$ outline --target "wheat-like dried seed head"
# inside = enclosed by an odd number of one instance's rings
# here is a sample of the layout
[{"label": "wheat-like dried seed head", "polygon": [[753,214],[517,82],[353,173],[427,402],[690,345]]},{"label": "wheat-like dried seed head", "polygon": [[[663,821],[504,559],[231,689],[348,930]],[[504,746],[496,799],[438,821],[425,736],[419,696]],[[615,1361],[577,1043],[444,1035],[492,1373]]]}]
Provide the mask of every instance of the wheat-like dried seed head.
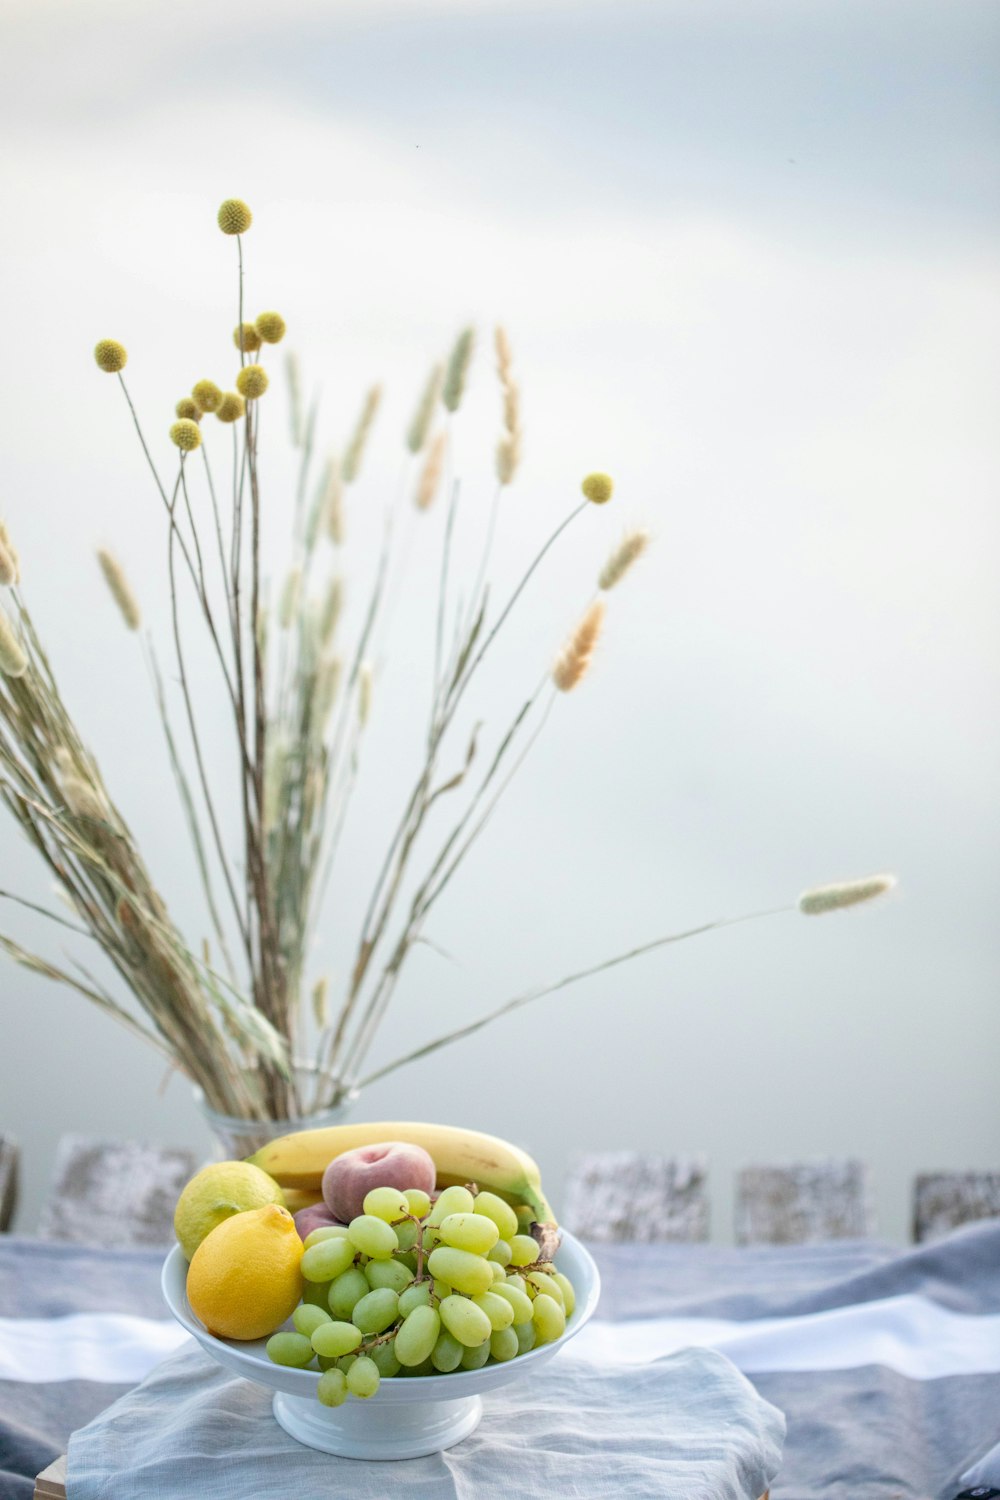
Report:
[{"label": "wheat-like dried seed head", "polygon": [[599,599],[592,603],[557,657],[552,670],[553,682],[559,691],[568,692],[578,685],[585,675],[592,659],[602,627],[606,611],[604,600]]},{"label": "wheat-like dried seed head", "polygon": [[0,541],[0,586],[11,587],[18,582],[18,571],[15,557],[9,548],[4,542]]},{"label": "wheat-like dried seed head", "polygon": [[373,690],[373,670],[370,662],[363,662],[360,669],[358,681],[358,719],[362,728],[366,726],[370,715]]},{"label": "wheat-like dried seed head", "polygon": [[808,889],[798,899],[798,908],[803,914],[815,915],[845,908],[871,900],[891,890],[898,882],[893,874],[879,874],[850,882],[839,883]]},{"label": "wheat-like dried seed head", "polygon": [[519,433],[508,433],[498,441],[496,453],[496,472],[500,484],[505,486],[510,484],[514,477],[521,458],[521,442]]},{"label": "wheat-like dried seed head", "polygon": [[650,534],[642,529],[635,529],[625,534],[621,541],[608,557],[599,575],[598,586],[601,590],[607,591],[616,586],[647,548],[651,540]]},{"label": "wheat-like dried seed head", "polygon": [[470,326],[461,331],[454,344],[449,358],[443,386],[442,399],[447,410],[453,413],[457,410],[463,397],[468,371],[472,356],[475,338],[475,330]]},{"label": "wheat-like dried seed head", "polygon": [[341,471],[344,482],[348,484],[355,482],[358,476],[368,436],[381,401],[382,387],[377,384],[368,391],[353,434],[346,450]]},{"label": "wheat-like dried seed head", "polygon": [[434,415],[435,408],[440,397],[444,378],[444,366],[438,362],[432,369],[426,383],[406,435],[406,445],[411,453],[416,454],[422,451],[426,443]]},{"label": "wheat-like dried seed head", "polygon": [[328,646],[334,635],[342,611],[344,592],[343,580],[340,576],[336,576],[329,582],[321,613],[319,630],[320,640],[324,647]]},{"label": "wheat-like dried seed head", "polygon": [[446,434],[443,430],[436,435],[430,446],[418,482],[414,496],[414,502],[417,510],[426,511],[432,505],[437,493],[442,475],[446,445]]},{"label": "wheat-like dried seed head", "polygon": [[23,675],[27,669],[28,661],[6,614],[0,611],[0,672],[9,677],[15,678]]},{"label": "wheat-like dried seed head", "polygon": [[345,536],[345,518],[343,484],[339,459],[334,454],[327,462],[324,485],[325,490],[324,507],[325,523],[327,534],[336,547],[343,545]]},{"label": "wheat-like dried seed head", "polygon": [[8,560],[8,564],[13,570],[13,578],[4,586],[12,586],[20,583],[21,578],[19,554],[13,543],[6,523],[0,520],[0,542]]},{"label": "wheat-like dried seed head", "polygon": [[132,631],[138,630],[141,624],[141,611],[121,566],[115,557],[108,550],[100,549],[96,555],[109,590],[118,607],[127,628]]},{"label": "wheat-like dried seed head", "polygon": [[286,576],[279,606],[279,625],[281,629],[286,630],[290,628],[298,604],[301,581],[301,570],[297,567],[293,567]]}]

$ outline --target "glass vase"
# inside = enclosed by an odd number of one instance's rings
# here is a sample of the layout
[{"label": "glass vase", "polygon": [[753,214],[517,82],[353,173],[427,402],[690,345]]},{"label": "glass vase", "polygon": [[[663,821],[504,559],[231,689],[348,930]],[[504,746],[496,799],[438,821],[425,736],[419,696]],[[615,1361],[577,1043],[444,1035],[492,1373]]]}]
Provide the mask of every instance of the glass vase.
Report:
[{"label": "glass vase", "polygon": [[[194,1086],[195,1100],[215,1140],[217,1160],[239,1160],[251,1155],[276,1137],[300,1130],[319,1128],[344,1122],[353,1111],[359,1092],[353,1091],[336,1104],[297,1116],[270,1120],[251,1119],[218,1113],[208,1105],[200,1088]],[[301,1065],[296,1070],[298,1081],[311,1087],[315,1081],[316,1071],[314,1065]]]}]

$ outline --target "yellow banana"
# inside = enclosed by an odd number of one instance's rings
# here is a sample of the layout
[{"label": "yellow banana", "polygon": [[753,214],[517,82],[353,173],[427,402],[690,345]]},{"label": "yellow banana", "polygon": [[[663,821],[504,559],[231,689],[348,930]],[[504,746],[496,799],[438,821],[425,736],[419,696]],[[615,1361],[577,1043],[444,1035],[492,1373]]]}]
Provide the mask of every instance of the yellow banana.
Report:
[{"label": "yellow banana", "polygon": [[323,1201],[321,1191],[306,1190],[294,1188],[284,1188],[283,1192],[284,1196],[284,1206],[293,1214],[305,1208],[313,1206]]},{"label": "yellow banana", "polygon": [[555,1224],[554,1215],[543,1193],[538,1165],[527,1153],[503,1139],[460,1127],[416,1122],[359,1122],[296,1132],[275,1139],[247,1159],[267,1173],[285,1189],[318,1194],[324,1169],[335,1157],[358,1147],[397,1140],[422,1147],[429,1153],[437,1169],[439,1186],[473,1181],[517,1204],[528,1204],[539,1224]]}]

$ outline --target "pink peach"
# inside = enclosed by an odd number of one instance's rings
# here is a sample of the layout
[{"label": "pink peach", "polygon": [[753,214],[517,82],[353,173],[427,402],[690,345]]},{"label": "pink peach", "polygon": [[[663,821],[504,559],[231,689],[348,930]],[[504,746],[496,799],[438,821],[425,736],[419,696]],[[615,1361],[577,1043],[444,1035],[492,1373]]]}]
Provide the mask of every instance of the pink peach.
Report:
[{"label": "pink peach", "polygon": [[418,1188],[430,1194],[435,1189],[436,1167],[430,1155],[421,1146],[400,1142],[385,1142],[356,1148],[337,1157],[326,1168],[322,1181],[322,1195],[328,1207],[338,1221],[348,1222],[363,1212],[363,1201],[368,1192],[377,1187],[388,1186],[402,1190]]},{"label": "pink peach", "polygon": [[296,1228],[300,1238],[304,1241],[314,1229],[341,1223],[331,1212],[324,1201],[299,1210],[293,1216]]}]

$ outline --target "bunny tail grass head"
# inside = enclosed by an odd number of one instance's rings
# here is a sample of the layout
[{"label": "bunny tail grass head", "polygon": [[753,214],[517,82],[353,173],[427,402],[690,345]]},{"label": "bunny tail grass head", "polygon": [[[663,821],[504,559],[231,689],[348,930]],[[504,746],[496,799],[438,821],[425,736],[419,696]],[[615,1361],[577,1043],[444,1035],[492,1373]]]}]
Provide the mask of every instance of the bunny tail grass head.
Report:
[{"label": "bunny tail grass head", "polygon": [[275,344],[281,341],[286,332],[286,323],[281,314],[275,311],[262,312],[256,319],[254,326],[259,338],[268,344]]},{"label": "bunny tail grass head", "polygon": [[120,342],[110,339],[105,339],[98,342],[94,350],[95,361],[100,369],[107,373],[116,373],[122,370],[127,362],[127,352],[125,348]]},{"label": "bunny tail grass head", "polygon": [[335,546],[339,547],[343,545],[345,537],[345,522],[343,484],[340,463],[337,455],[331,455],[327,463],[324,480],[324,490],[323,509],[327,534]]},{"label": "bunny tail grass head", "polygon": [[557,657],[553,667],[552,676],[556,688],[562,692],[568,692],[578,685],[585,675],[591,662],[604,621],[606,608],[603,600],[598,599],[589,608]]},{"label": "bunny tail grass head", "polygon": [[7,615],[0,611],[0,672],[9,677],[15,678],[24,675],[28,664],[27,658],[18,641]]},{"label": "bunny tail grass head", "polygon": [[199,421],[202,415],[202,410],[193,397],[183,397],[175,404],[175,413],[178,418]]},{"label": "bunny tail grass head", "polygon": [[440,396],[444,379],[444,367],[440,363],[433,366],[406,434],[406,446],[413,455],[420,453],[426,444],[437,403]]},{"label": "bunny tail grass head", "polygon": [[649,546],[651,539],[650,533],[642,529],[634,529],[626,534],[607,559],[598,577],[598,588],[604,591],[608,591],[617,585]]},{"label": "bunny tail grass head", "polygon": [[218,210],[217,219],[218,224],[223,233],[229,235],[239,235],[245,233],[252,224],[252,213],[247,204],[241,199],[231,198],[223,201]]},{"label": "bunny tail grass head", "polygon": [[521,457],[521,443],[520,434],[508,432],[498,442],[496,452],[496,472],[498,481],[503,487],[511,484],[515,476]]},{"label": "bunny tail grass head", "polygon": [[201,445],[201,433],[197,422],[187,419],[181,419],[173,424],[169,430],[170,441],[183,452],[193,451]]},{"label": "bunny tail grass head", "polygon": [[239,393],[247,400],[257,399],[266,392],[269,382],[267,373],[260,364],[251,364],[242,368],[237,375],[236,383]]},{"label": "bunny tail grass head", "polygon": [[798,910],[804,914],[815,915],[845,908],[869,901],[892,890],[897,885],[897,879],[893,874],[883,873],[849,882],[833,884],[812,888],[802,893],[797,902]]},{"label": "bunny tail grass head", "polygon": [[438,491],[443,471],[446,442],[446,435],[443,430],[437,434],[429,447],[414,494],[414,504],[418,510],[425,511],[432,505]]},{"label": "bunny tail grass head", "polygon": [[447,410],[453,413],[459,408],[463,395],[475,340],[475,329],[470,326],[462,330],[455,341],[448,362],[443,385],[442,400]]},{"label": "bunny tail grass head", "polygon": [[254,324],[247,322],[236,326],[233,331],[233,340],[235,347],[243,353],[251,353],[256,352],[260,349],[262,340]]},{"label": "bunny tail grass head", "polygon": [[357,707],[359,724],[363,729],[367,724],[370,716],[373,691],[373,669],[370,662],[366,661],[361,664],[358,680],[358,698]]},{"label": "bunny tail grass head", "polygon": [[344,593],[343,578],[335,575],[330,581],[323,602],[320,615],[319,628],[320,640],[324,647],[329,645],[335,633],[343,607]]},{"label": "bunny tail grass head", "polygon": [[234,423],[245,415],[245,403],[243,397],[238,392],[227,392],[222,395],[215,413],[218,419],[225,423]]},{"label": "bunny tail grass head", "polygon": [[137,631],[141,624],[141,611],[120,564],[110,551],[101,548],[96,555],[109,590],[119,609],[126,626],[130,631]]},{"label": "bunny tail grass head", "polygon": [[223,394],[219,387],[212,381],[207,379],[201,379],[192,387],[191,396],[198,406],[202,413],[211,413],[217,411],[223,399]]},{"label": "bunny tail grass head", "polygon": [[608,474],[601,472],[592,472],[585,477],[581,484],[581,490],[588,501],[597,504],[604,504],[610,499],[613,493],[614,486],[612,478]]}]

